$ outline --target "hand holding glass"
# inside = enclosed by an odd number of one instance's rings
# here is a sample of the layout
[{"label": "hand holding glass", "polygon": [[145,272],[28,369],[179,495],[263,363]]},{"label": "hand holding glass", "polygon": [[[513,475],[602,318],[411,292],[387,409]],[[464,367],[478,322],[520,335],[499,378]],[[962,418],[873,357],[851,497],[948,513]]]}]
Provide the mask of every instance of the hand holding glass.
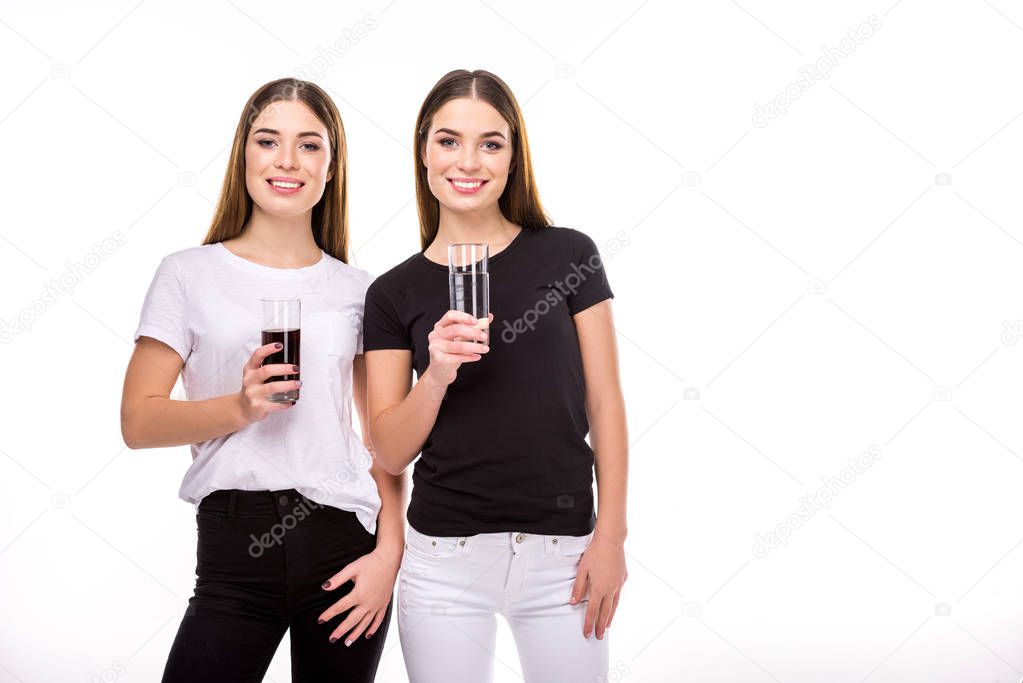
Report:
[{"label": "hand holding glass", "polygon": [[470,314],[478,320],[476,327],[485,330],[489,327],[489,274],[488,269],[489,245],[480,243],[458,243],[449,245],[448,250],[450,309]]},{"label": "hand holding glass", "polygon": [[[283,348],[264,359],[262,365],[283,364],[300,366],[300,325],[301,303],[300,299],[262,299],[263,311],[262,344],[281,343]],[[266,400],[275,403],[295,403],[299,398],[299,388],[272,394]],[[299,373],[269,377],[263,384],[278,381],[299,380]]]}]

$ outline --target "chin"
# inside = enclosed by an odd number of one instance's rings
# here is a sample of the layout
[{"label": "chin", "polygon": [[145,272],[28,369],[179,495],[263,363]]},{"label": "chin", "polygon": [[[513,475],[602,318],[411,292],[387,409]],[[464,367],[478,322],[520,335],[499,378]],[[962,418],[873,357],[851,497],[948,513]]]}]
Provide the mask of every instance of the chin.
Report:
[{"label": "chin", "polygon": [[268,215],[283,218],[291,218],[303,215],[311,211],[313,207],[288,202],[278,197],[272,197],[267,200],[259,203],[260,208]]}]

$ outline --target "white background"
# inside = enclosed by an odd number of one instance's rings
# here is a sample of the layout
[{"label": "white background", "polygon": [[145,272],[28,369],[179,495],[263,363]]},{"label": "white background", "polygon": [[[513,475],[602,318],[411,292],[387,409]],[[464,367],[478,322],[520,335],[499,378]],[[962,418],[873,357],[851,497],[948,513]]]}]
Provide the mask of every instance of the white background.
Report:
[{"label": "white background", "polygon": [[[410,143],[416,110],[435,80],[452,68],[488,68],[510,83],[524,109],[543,201],[557,223],[586,231],[604,250],[612,286],[632,448],[628,583],[610,637],[615,681],[1017,681],[1023,674],[1023,566],[1021,364],[1023,343],[1021,185],[1023,8],[1011,1],[794,3],[656,1],[573,5],[544,2],[183,2],[37,3],[20,0],[0,7],[0,145],[3,360],[0,552],[0,681],[157,681],[194,580],[194,510],[175,496],[190,457],[186,447],[131,453],[120,440],[118,410],[122,380],[144,292],[162,255],[199,243],[208,227],[239,110],[256,86],[283,75],[306,74],[328,89],[342,110],[350,147],[352,262],[378,275],[418,249]],[[873,14],[878,28],[833,61],[831,75],[798,92],[783,114],[754,126],[755,105],[769,103]],[[789,519],[807,497],[872,446],[879,457],[834,490],[829,508]],[[498,681],[520,680],[511,635],[502,629],[496,656]],[[392,626],[378,680],[405,681],[396,628]],[[787,543],[756,556],[755,540],[781,526],[789,529]],[[90,258],[55,301],[42,302],[45,287]],[[284,640],[266,680],[289,681],[288,640]],[[125,243],[94,260],[118,230]],[[11,332],[19,316],[31,329]]]}]

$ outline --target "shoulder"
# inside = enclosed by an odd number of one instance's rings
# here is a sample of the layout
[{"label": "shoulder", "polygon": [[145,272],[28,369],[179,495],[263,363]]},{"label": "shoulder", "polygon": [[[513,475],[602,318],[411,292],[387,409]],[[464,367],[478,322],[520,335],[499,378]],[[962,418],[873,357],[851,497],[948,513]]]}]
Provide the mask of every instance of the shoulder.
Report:
[{"label": "shoulder", "polygon": [[326,267],[327,277],[332,287],[339,287],[352,288],[358,290],[361,296],[374,280],[376,276],[365,270],[345,263],[324,252],[324,257],[327,261]]},{"label": "shoulder", "polygon": [[542,244],[545,249],[557,248],[561,254],[567,254],[571,257],[577,257],[581,254],[588,255],[598,251],[596,244],[590,236],[581,230],[567,227],[551,226],[550,227],[533,230],[535,243]]},{"label": "shoulder", "polygon": [[223,248],[218,244],[211,244],[186,248],[166,255],[161,261],[160,270],[184,276],[193,273],[208,270],[213,262],[218,259],[217,250]]},{"label": "shoulder", "polygon": [[539,239],[547,242],[575,246],[593,244],[593,240],[585,233],[577,229],[559,226],[550,226],[546,228],[536,229],[531,231]]},{"label": "shoulder", "polygon": [[403,291],[410,285],[417,281],[421,272],[418,252],[375,278],[368,288],[367,297],[383,295],[387,296],[397,291]]},{"label": "shoulder", "polygon": [[223,248],[220,244],[204,244],[200,246],[191,246],[173,254],[169,254],[163,258],[157,271],[158,276],[165,276],[172,275],[185,281],[196,275],[200,275],[210,272],[220,261],[219,251]]}]

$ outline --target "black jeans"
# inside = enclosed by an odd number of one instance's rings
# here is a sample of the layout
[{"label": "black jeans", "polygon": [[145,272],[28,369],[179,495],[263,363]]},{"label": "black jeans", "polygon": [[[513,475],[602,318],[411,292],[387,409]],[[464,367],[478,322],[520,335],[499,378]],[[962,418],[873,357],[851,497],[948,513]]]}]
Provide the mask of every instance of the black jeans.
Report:
[{"label": "black jeans", "polygon": [[163,677],[164,683],[208,681],[229,682],[261,681],[285,632],[290,628],[292,677],[294,683],[320,681],[362,683],[374,680],[390,618],[390,604],[383,623],[371,639],[361,637],[348,648],[342,639],[330,644],[329,636],[347,615],[343,613],[323,625],[316,623],[319,615],[353,588],[352,581],[332,591],[323,590],[320,585],[352,561],[375,549],[375,536],[367,532],[353,513],[310,501],[293,490],[252,492],[232,490],[214,492],[201,501],[197,517],[198,532],[196,584],[167,661]]}]

